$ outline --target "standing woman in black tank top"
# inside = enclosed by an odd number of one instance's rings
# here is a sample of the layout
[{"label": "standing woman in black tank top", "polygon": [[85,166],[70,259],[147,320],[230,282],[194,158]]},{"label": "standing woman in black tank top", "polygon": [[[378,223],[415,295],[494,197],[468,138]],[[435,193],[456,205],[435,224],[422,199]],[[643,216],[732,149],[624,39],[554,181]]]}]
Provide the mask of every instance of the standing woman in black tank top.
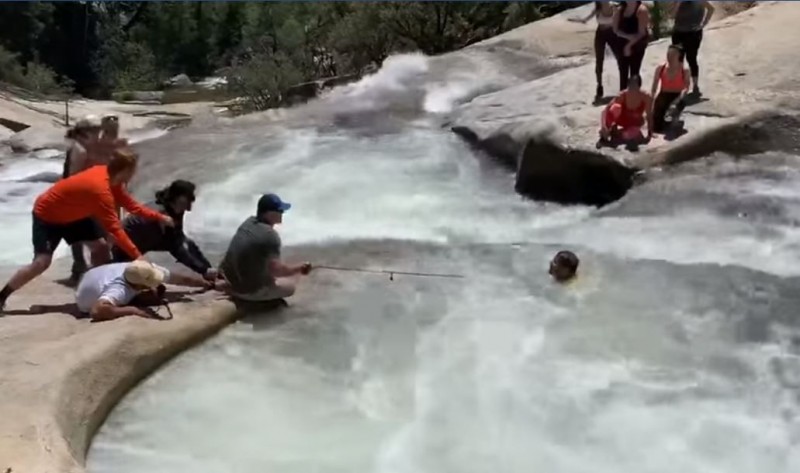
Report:
[{"label": "standing woman in black tank top", "polygon": [[617,54],[620,73],[620,90],[626,90],[628,83],[628,79],[633,76],[639,76],[641,65],[649,39],[649,30],[650,16],[647,7],[643,5],[641,1],[633,1],[627,0],[615,13],[613,25],[614,32],[618,38],[618,50]]}]

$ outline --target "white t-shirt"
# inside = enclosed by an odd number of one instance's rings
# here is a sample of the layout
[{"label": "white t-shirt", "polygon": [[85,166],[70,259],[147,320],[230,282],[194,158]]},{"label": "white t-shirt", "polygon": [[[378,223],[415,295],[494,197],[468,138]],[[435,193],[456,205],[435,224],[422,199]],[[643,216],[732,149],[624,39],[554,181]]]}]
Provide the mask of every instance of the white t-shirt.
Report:
[{"label": "white t-shirt", "polygon": [[[103,265],[91,269],[85,273],[76,291],[76,302],[79,310],[84,313],[88,313],[96,302],[101,299],[109,302],[118,307],[128,305],[138,292],[128,284],[124,278],[124,271],[128,263],[123,262]],[[154,265],[165,273],[165,281],[169,280],[170,273],[167,269]]]}]

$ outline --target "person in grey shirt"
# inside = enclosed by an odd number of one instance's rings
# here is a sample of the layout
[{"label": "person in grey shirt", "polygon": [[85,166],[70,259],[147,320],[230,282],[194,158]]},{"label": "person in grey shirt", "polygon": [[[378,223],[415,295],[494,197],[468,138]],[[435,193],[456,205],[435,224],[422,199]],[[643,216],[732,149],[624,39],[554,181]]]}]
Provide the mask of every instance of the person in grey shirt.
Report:
[{"label": "person in grey shirt", "polygon": [[698,83],[699,75],[698,54],[703,35],[703,29],[710,21],[716,8],[707,0],[678,1],[670,5],[674,16],[674,24],[672,36],[672,44],[681,45],[684,51],[691,71],[694,95],[699,96],[700,92]]},{"label": "person in grey shirt", "polygon": [[274,226],[282,223],[284,214],[292,206],[273,194],[264,194],[258,202],[256,215],[248,218],[240,225],[230,242],[220,266],[220,273],[229,283],[229,294],[235,299],[253,302],[261,302],[285,298],[294,294],[298,276],[309,274],[313,266],[308,262],[298,265],[287,265],[281,261],[281,239]]}]

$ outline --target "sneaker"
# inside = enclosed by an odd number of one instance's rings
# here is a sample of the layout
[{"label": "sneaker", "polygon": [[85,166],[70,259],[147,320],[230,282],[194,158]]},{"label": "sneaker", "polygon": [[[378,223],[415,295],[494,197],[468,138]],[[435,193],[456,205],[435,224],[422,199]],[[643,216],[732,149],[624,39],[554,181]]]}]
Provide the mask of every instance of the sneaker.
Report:
[{"label": "sneaker", "polygon": [[598,85],[596,89],[596,94],[594,100],[595,104],[599,102],[603,99],[604,95],[604,90],[602,85]]}]

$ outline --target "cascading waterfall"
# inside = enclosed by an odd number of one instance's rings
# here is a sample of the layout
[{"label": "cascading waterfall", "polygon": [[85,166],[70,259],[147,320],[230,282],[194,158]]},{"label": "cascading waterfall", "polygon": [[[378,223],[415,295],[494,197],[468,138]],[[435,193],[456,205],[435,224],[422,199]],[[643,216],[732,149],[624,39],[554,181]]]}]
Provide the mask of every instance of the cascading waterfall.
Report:
[{"label": "cascading waterfall", "polygon": [[[512,176],[473,156],[470,148],[440,126],[430,113],[442,112],[490,83],[454,73],[453,83],[433,75],[427,57],[397,57],[379,73],[296,110],[292,122],[232,126],[224,132],[189,128],[144,147],[174,159],[143,171],[141,181],[152,187],[188,172],[200,183],[198,200],[186,230],[213,252],[222,252],[233,229],[251,211],[260,192],[275,191],[294,204],[281,231],[288,253],[326,264],[464,274],[465,279],[397,278],[319,271],[306,281],[292,306],[281,313],[251,316],[161,369],[124,399],[100,431],[89,454],[89,472],[315,472],[378,473],[683,472],[787,473],[799,471],[800,334],[797,319],[800,246],[796,228],[800,157],[774,153],[736,160],[720,156],[660,173],[616,203],[600,210],[529,202],[512,193]],[[546,274],[548,258],[565,246],[582,256],[581,277],[569,286],[554,285]],[[400,127],[369,129],[401,107]],[[336,126],[338,118],[362,114],[371,117],[354,128]]]}]

